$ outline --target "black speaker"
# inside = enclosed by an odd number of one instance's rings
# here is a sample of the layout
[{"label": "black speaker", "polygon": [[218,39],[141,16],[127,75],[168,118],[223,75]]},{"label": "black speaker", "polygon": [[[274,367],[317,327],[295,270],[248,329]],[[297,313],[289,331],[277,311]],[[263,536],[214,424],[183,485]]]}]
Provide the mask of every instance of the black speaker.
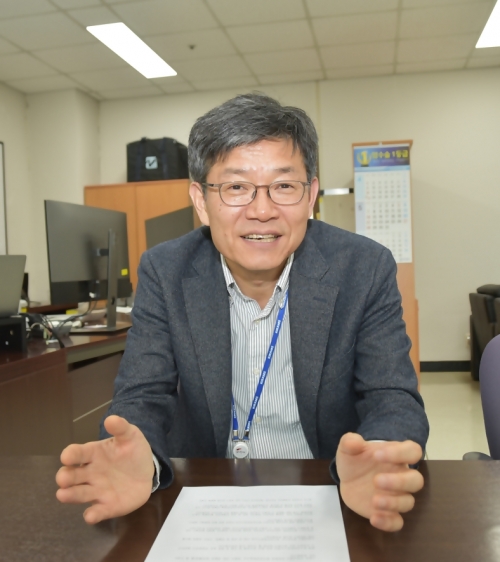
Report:
[{"label": "black speaker", "polygon": [[0,350],[5,351],[21,352],[25,353],[27,349],[26,338],[26,322],[24,317],[18,316],[13,317],[0,318]]}]

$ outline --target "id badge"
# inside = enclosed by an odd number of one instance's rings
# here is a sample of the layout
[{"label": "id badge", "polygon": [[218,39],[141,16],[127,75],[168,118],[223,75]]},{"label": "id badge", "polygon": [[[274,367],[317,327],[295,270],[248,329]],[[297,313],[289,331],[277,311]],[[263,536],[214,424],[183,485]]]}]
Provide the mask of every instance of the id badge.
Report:
[{"label": "id badge", "polygon": [[233,445],[233,454],[234,458],[238,459],[242,459],[248,457],[249,453],[249,449],[248,444],[244,441],[236,441]]}]

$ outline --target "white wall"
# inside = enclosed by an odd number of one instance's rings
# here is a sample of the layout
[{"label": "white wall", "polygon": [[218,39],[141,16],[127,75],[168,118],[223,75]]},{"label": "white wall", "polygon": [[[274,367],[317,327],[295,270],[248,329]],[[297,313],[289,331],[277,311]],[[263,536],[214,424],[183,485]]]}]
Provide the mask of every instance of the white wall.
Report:
[{"label": "white wall", "polygon": [[[106,184],[126,182],[126,144],[138,140],[143,137],[154,138],[171,137],[187,145],[189,132],[196,119],[214,107],[228,99],[247,90],[222,90],[214,92],[172,95],[131,100],[107,101],[101,102],[101,182]],[[315,83],[305,83],[303,84],[260,88],[259,90],[279,99],[283,103],[299,106],[308,112],[312,119],[317,123],[317,92]]]},{"label": "white wall", "polygon": [[0,141],[4,142],[5,158],[4,162],[5,172],[6,204],[8,253],[13,254],[23,254],[28,255],[27,267],[29,267],[29,256],[32,252],[31,245],[30,225],[32,220],[30,204],[30,190],[28,164],[27,132],[26,125],[26,100],[24,95],[0,84]]},{"label": "white wall", "polygon": [[31,254],[28,270],[30,274],[30,299],[46,303],[50,301],[48,269],[45,231],[44,200],[51,199],[74,203],[83,203],[83,186],[99,183],[99,142],[98,125],[99,107],[98,102],[78,91],[70,90],[57,92],[29,95],[27,116],[28,130],[28,150],[30,166],[33,247],[35,251]]},{"label": "white wall", "polygon": [[[469,313],[468,294],[482,284],[500,282],[500,259],[496,258],[500,201],[500,161],[498,154],[500,123],[500,69],[480,69],[466,71],[330,81],[262,89],[284,102],[302,107],[313,117],[320,135],[321,182],[324,188],[353,185],[351,142],[380,140],[413,139],[412,172],[416,288],[420,306],[420,339],[421,361],[464,360],[470,358],[466,340]],[[144,136],[152,138],[171,136],[186,144],[190,128],[197,116],[239,92],[225,91],[132,100],[101,102],[101,183],[123,182],[126,177],[125,145]]]},{"label": "white wall", "polygon": [[321,176],[323,185],[334,187],[353,184],[351,143],[382,140],[414,139],[411,155],[412,175],[416,289],[420,310],[420,339],[421,361],[469,359],[469,350],[466,344],[469,314],[468,294],[484,283],[500,283],[500,256],[498,250],[500,215],[500,159],[499,155],[500,107],[500,68],[465,71],[323,82],[320,89],[321,143]]}]

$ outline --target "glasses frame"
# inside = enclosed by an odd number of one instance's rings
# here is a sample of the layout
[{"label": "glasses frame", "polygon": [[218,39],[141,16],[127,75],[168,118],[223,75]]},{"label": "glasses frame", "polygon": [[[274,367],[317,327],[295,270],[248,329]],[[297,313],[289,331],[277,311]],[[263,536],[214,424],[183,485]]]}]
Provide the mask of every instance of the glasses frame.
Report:
[{"label": "glasses frame", "polygon": [[[237,180],[217,184],[209,183],[201,183],[202,186],[213,188],[217,188],[218,190],[221,201],[226,205],[232,207],[241,207],[250,205],[254,200],[257,193],[257,189],[263,187],[267,188],[267,192],[268,196],[275,205],[286,206],[296,205],[302,201],[307,187],[311,187],[311,182],[303,182],[299,180],[278,180],[267,185],[264,184],[260,185],[256,185],[251,182],[245,181],[239,182],[241,183],[253,185],[254,189],[251,200],[247,203],[240,205],[232,205],[228,203],[222,198],[221,189],[223,185],[227,184],[238,183]],[[303,192],[299,200],[293,203],[278,203],[271,197],[270,188],[273,184],[288,182],[296,182],[302,184],[303,188]]]}]

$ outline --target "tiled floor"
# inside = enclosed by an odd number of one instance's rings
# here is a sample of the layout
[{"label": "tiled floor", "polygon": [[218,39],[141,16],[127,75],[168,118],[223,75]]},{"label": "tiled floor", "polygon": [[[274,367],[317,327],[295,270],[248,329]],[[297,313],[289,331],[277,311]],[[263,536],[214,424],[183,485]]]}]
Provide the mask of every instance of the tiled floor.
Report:
[{"label": "tiled floor", "polygon": [[464,453],[474,451],[489,453],[484,427],[479,388],[479,382],[472,380],[469,373],[421,373],[421,390],[430,424],[430,434],[427,449],[427,455],[430,460],[449,459],[461,459]]}]

